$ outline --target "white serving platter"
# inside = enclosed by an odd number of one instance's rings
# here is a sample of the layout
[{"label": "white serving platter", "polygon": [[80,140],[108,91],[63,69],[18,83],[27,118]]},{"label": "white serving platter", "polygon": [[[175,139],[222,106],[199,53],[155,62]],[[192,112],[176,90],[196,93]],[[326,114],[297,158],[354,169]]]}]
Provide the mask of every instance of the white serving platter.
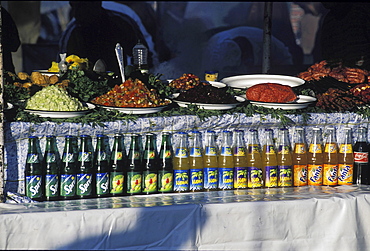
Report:
[{"label": "white serving platter", "polygon": [[86,104],[88,108],[87,110],[77,111],[49,111],[39,110],[25,109],[24,111],[34,114],[39,115],[40,117],[59,118],[69,118],[81,116],[86,114],[95,109],[95,105],[90,103],[86,103]]},{"label": "white serving platter", "polygon": [[251,74],[249,75],[245,75],[233,76],[222,79],[221,82],[224,83],[230,87],[234,88],[245,89],[257,84],[268,83],[275,83],[285,85],[287,85],[291,87],[294,87],[302,85],[306,82],[302,79],[297,77],[281,75],[259,74]]}]

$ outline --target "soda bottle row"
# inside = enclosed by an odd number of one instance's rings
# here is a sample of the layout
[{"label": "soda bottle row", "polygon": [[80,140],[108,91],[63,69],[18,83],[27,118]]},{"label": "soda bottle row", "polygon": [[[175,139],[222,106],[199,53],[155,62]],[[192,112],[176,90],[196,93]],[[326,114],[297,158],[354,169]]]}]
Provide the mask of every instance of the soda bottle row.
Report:
[{"label": "soda bottle row", "polygon": [[[37,137],[30,135],[25,172],[25,187],[26,195],[35,200],[52,200],[147,194],[177,192],[188,192],[259,188],[287,187],[292,186],[329,186],[359,184],[369,184],[368,152],[366,128],[358,128],[359,135],[354,146],[352,140],[352,129],[344,128],[345,140],[338,145],[334,128],[328,128],[323,142],[320,128],[314,128],[308,145],[305,140],[303,128],[296,128],[292,146],[289,140],[289,133],[285,127],[278,130],[277,144],[275,144],[272,129],[265,129],[264,141],[261,146],[256,128],[249,130],[247,144],[243,130],[224,130],[218,135],[212,130],[206,131],[203,145],[202,133],[196,131],[176,133],[177,141],[172,145],[171,134],[163,132],[159,152],[157,152],[155,133],[146,133],[144,149],[141,148],[140,134],[131,134],[128,155],[125,149],[122,135],[118,134],[114,136],[111,153],[106,152],[105,135],[97,135],[95,150],[93,149],[90,136],[81,135],[79,148],[76,137],[66,135],[62,157],[60,159],[54,136],[47,136],[44,155],[40,157],[37,148]],[[217,135],[221,138],[219,148],[216,142]]]}]

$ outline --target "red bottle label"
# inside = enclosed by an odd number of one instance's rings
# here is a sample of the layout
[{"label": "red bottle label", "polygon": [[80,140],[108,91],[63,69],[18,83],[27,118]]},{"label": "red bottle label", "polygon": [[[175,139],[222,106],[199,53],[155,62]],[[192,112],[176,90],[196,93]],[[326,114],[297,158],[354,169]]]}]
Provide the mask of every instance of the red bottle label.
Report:
[{"label": "red bottle label", "polygon": [[368,163],[369,159],[368,157],[369,153],[367,152],[354,152],[354,161],[358,163]]}]

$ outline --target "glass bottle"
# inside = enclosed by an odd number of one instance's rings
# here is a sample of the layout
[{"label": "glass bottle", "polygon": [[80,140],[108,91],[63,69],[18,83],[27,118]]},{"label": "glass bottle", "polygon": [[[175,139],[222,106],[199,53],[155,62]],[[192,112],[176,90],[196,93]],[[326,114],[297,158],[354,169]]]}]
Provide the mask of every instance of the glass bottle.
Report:
[{"label": "glass bottle", "polygon": [[171,135],[167,132],[163,132],[162,137],[160,150],[159,155],[159,159],[158,182],[158,192],[163,193],[168,193],[173,191],[173,152],[171,140]]},{"label": "glass bottle", "polygon": [[142,72],[143,73],[148,73],[148,64],[147,60],[148,56],[148,51],[147,47],[143,44],[142,44],[140,40],[139,40],[137,44],[133,47],[133,62],[135,70],[138,70]]},{"label": "glass bottle", "polygon": [[257,132],[257,130],[253,129],[249,129],[248,142],[247,164],[247,168],[248,188],[259,188],[263,187],[263,180],[262,165],[262,161],[261,150]]},{"label": "glass bottle", "polygon": [[155,137],[156,136],[152,133],[147,133],[146,136],[146,140],[144,149],[143,154],[143,164],[142,187],[142,193],[146,194],[150,194],[157,193],[158,191],[157,184],[158,186],[158,156],[156,148]]},{"label": "glass bottle", "polygon": [[293,186],[298,187],[303,186],[307,186],[308,184],[308,174],[307,176],[308,168],[307,146],[304,134],[304,129],[302,128],[296,128],[296,131],[292,156],[293,168]]},{"label": "glass bottle", "polygon": [[80,144],[78,156],[77,179],[77,186],[76,191],[77,197],[81,199],[86,198],[90,198],[94,197],[95,189],[95,179],[94,175],[95,175],[93,168],[93,154],[89,146],[89,141],[90,137],[87,135],[80,135]]},{"label": "glass bottle", "polygon": [[219,167],[219,179],[218,188],[221,190],[232,190],[234,186],[233,182],[234,174],[234,162],[232,146],[232,132],[227,130],[223,130],[222,133],[221,145],[221,149],[220,153],[218,157]]},{"label": "glass bottle", "polygon": [[109,196],[109,183],[110,181],[109,176],[108,155],[104,141],[105,137],[104,135],[99,134],[97,135],[97,139],[96,148],[94,153],[95,155],[94,160],[95,184],[96,197],[104,197]]},{"label": "glass bottle", "polygon": [[312,135],[308,151],[308,185],[313,186],[320,186],[322,185],[323,177],[323,166],[324,162],[323,155],[323,149],[321,135],[321,129],[319,128],[313,128]]},{"label": "glass bottle", "polygon": [[115,134],[110,158],[109,168],[110,168],[109,172],[110,183],[109,181],[110,196],[120,196],[124,195],[124,188],[127,181],[127,175],[124,170],[126,157],[126,153],[123,144],[123,137],[119,134]]},{"label": "glass bottle", "polygon": [[50,201],[55,200],[59,200],[60,196],[60,165],[60,161],[59,156],[57,153],[56,140],[55,136],[48,135],[46,138],[46,143],[43,161],[43,167],[45,174],[45,200]]},{"label": "glass bottle", "polygon": [[60,195],[62,199],[67,200],[76,198],[77,176],[76,177],[77,167],[77,160],[76,153],[74,149],[74,145],[76,138],[70,135],[65,136],[65,141],[63,153],[62,158],[62,165],[60,177]]},{"label": "glass bottle", "polygon": [[41,159],[37,147],[38,138],[35,136],[29,136],[28,141],[28,149],[25,168],[25,195],[33,200],[38,201],[43,201],[45,197],[44,196],[44,172],[43,174]]},{"label": "glass bottle", "polygon": [[348,127],[344,127],[346,128],[343,128],[344,134],[344,141],[340,143],[339,150],[339,154],[338,159],[339,157],[338,174],[338,185],[352,185],[353,183],[353,175],[354,161],[354,157],[352,141],[352,129]]},{"label": "glass bottle", "polygon": [[205,135],[205,139],[204,156],[203,160],[204,163],[203,167],[205,168],[203,169],[204,175],[204,190],[207,191],[217,191],[218,189],[218,176],[219,178],[218,170],[219,166],[218,161],[218,151],[216,143],[216,136],[214,131],[210,130],[208,130]]},{"label": "glass bottle", "polygon": [[327,134],[324,145],[324,151],[323,156],[324,160],[323,169],[323,185],[328,186],[336,186],[338,183],[338,146],[335,132],[335,128],[331,127],[330,126],[327,130]]},{"label": "glass bottle", "polygon": [[189,161],[188,138],[188,134],[184,132],[179,132],[178,135],[178,141],[175,147],[175,154],[173,159],[174,179],[174,192],[188,192],[189,190]]},{"label": "glass bottle", "polygon": [[277,187],[278,185],[277,167],[278,167],[277,159],[277,155],[274,142],[273,139],[273,130],[271,129],[265,129],[266,136],[264,146],[263,144],[262,156],[262,160],[263,164],[262,167],[263,181],[264,187],[269,188]]},{"label": "glass bottle", "polygon": [[141,194],[142,190],[142,172],[141,151],[139,143],[139,135],[137,134],[132,134],[128,156],[127,171],[127,181],[126,194],[130,195],[134,195]]},{"label": "glass bottle", "polygon": [[355,141],[353,152],[354,150],[354,157],[353,184],[359,185],[362,184],[366,185],[370,185],[370,176],[369,157],[370,147],[367,138],[367,131],[365,127],[361,127],[359,128],[358,129],[358,136],[356,142]]},{"label": "glass bottle", "polygon": [[246,189],[247,187],[247,161],[246,152],[247,152],[244,139],[244,131],[242,130],[236,130],[234,131],[235,137],[233,150],[234,170],[234,189]]},{"label": "glass bottle", "polygon": [[192,192],[198,192],[203,191],[203,151],[201,137],[201,133],[198,131],[192,131],[189,135],[189,151],[190,179],[189,190]]},{"label": "glass bottle", "polygon": [[292,158],[292,154],[291,147],[289,139],[288,129],[284,128],[281,128],[279,132],[278,139],[278,150],[277,154],[278,170],[278,186],[281,187],[289,187],[293,185],[292,168],[293,163]]}]

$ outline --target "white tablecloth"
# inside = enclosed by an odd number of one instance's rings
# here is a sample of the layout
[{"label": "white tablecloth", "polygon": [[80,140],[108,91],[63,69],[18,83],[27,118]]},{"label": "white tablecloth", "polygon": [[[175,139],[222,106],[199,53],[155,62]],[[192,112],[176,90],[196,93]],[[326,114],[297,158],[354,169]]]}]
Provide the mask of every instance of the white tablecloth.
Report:
[{"label": "white tablecloth", "polygon": [[370,250],[370,186],[342,186],[333,188],[316,187],[264,189],[176,194],[122,197],[52,202],[14,204],[0,203],[0,249],[57,249],[70,250],[75,249],[164,250],[271,250],[277,251],[298,250],[322,250],[329,251]]}]

